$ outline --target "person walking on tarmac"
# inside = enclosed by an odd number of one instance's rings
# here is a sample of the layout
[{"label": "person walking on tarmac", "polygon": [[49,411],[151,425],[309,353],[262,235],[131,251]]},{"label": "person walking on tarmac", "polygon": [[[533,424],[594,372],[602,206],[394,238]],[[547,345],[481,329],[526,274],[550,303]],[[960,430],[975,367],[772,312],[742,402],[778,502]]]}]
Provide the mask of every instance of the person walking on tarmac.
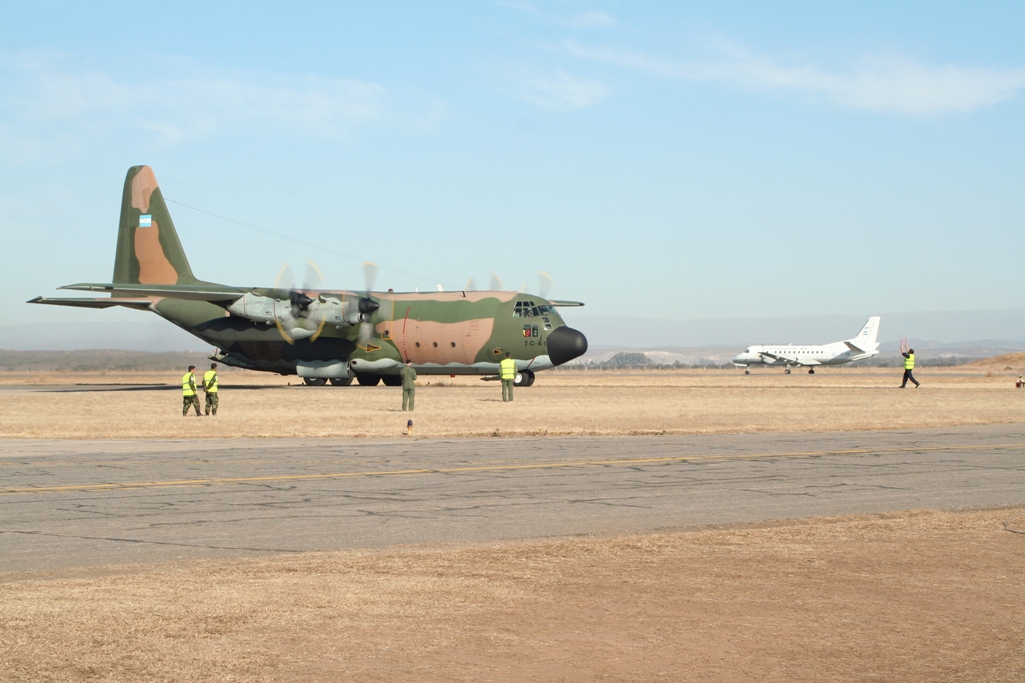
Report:
[{"label": "person walking on tarmac", "polygon": [[909,380],[914,384],[916,389],[920,386],[920,382],[915,379],[912,372],[915,365],[915,360],[914,349],[908,347],[905,339],[900,341],[900,347],[901,353],[904,358],[904,368],[903,381],[899,388],[905,388]]},{"label": "person walking on tarmac", "polygon": [[415,389],[415,382],[417,375],[411,364],[411,360],[407,358],[404,367],[400,370],[400,374],[402,381],[402,411],[414,411]]},{"label": "person walking on tarmac", "polygon": [[205,414],[216,416],[218,404],[218,377],[216,369],[218,364],[212,363],[210,369],[204,374],[203,383],[203,388],[205,392]]},{"label": "person walking on tarmac", "polygon": [[510,352],[506,352],[505,357],[500,363],[500,375],[502,387],[502,392],[503,402],[509,402],[513,401],[513,390],[516,373],[516,366]]},{"label": "person walking on tarmac", "polygon": [[190,365],[187,372],[182,378],[183,412],[183,416],[187,415],[190,407],[194,407],[197,416],[202,416],[200,405],[197,393],[197,389],[194,365]]}]

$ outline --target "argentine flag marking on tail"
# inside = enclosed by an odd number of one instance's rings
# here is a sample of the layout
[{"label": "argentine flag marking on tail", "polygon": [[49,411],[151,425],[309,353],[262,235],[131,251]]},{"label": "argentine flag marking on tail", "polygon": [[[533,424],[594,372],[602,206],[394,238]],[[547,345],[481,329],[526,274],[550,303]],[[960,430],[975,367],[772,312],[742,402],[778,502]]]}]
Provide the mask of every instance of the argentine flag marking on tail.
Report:
[{"label": "argentine flag marking on tail", "polygon": [[142,214],[139,218],[139,223],[138,227],[143,228],[147,228],[151,227],[151,215],[147,214]]}]

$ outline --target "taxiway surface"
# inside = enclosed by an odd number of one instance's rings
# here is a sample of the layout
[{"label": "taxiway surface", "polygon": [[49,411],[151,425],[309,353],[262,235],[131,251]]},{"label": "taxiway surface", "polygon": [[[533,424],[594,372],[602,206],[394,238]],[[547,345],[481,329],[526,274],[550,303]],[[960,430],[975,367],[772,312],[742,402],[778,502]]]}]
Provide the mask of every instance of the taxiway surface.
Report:
[{"label": "taxiway surface", "polygon": [[0,440],[0,572],[12,572],[417,544],[470,543],[584,534],[611,535],[702,526],[922,508],[943,509],[1025,504],[1025,428],[1018,424],[905,431],[597,438],[334,440],[94,441]]}]

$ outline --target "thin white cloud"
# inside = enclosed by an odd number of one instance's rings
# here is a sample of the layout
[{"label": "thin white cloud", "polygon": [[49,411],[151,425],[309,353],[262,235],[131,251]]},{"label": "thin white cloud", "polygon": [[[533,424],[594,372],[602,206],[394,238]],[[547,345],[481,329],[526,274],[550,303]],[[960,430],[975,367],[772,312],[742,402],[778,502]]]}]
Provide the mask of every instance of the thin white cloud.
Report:
[{"label": "thin white cloud", "polygon": [[951,64],[936,66],[924,65],[903,57],[879,56],[866,58],[846,71],[830,71],[813,64],[785,64],[734,46],[721,49],[717,57],[705,60],[673,61],[627,50],[587,47],[576,41],[569,41],[565,44],[571,54],[584,59],[677,80],[725,84],[750,90],[780,93],[795,93],[821,97],[840,106],[879,112],[894,112],[911,115],[936,115],[957,112],[969,112],[1012,99],[1025,87],[1025,68],[1000,69],[969,67]]},{"label": "thin white cloud", "polygon": [[512,85],[502,90],[510,95],[531,103],[541,108],[556,111],[571,111],[595,105],[607,97],[610,91],[606,86],[599,82],[577,77],[559,69],[550,74],[522,75],[511,79]]},{"label": "thin white cloud", "polygon": [[125,125],[154,134],[159,142],[172,144],[226,130],[257,129],[272,134],[292,134],[330,138],[344,138],[360,127],[382,122],[413,127],[429,127],[445,116],[445,106],[429,99],[401,110],[393,101],[393,95],[381,85],[365,81],[319,77],[293,77],[243,72],[215,73],[195,67],[176,68],[174,76],[145,73],[135,77],[112,75],[103,71],[78,68],[58,58],[12,58],[0,59],[0,77],[5,87],[0,99],[0,111],[5,119],[33,123],[64,123],[97,131]]}]

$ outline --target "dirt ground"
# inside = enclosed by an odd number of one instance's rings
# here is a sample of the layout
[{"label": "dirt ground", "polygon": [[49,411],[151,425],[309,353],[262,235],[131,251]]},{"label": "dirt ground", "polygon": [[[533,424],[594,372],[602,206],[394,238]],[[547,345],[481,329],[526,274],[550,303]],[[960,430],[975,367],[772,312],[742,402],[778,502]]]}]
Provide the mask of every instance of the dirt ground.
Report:
[{"label": "dirt ground", "polygon": [[[0,681],[717,681],[1025,681],[1025,508],[999,510],[919,511],[734,527],[687,529],[629,537],[573,538],[476,546],[416,547],[294,555],[265,559],[96,568],[49,573],[0,574]],[[802,375],[681,372],[665,376],[636,373],[543,375],[509,407],[488,396],[499,388],[470,379],[418,393],[417,428],[467,403],[466,437],[516,418],[536,430],[544,416],[570,433],[647,433],[658,428],[700,431],[772,431],[856,428],[890,429],[948,423],[1021,422],[1025,395],[1003,369],[928,373],[922,370],[923,389],[901,392],[892,387],[900,371],[837,372]],[[83,400],[118,411],[161,411],[181,400],[167,390],[33,394],[6,378],[9,402],[0,418],[0,436],[88,437],[89,424],[109,438],[150,438],[183,425],[180,413],[118,430],[119,417],[75,408]],[[226,436],[256,414],[274,423],[283,404],[315,421],[332,404],[338,417],[388,413],[358,436],[394,435],[401,412],[391,413],[395,390],[356,388],[245,390],[247,380],[226,380],[225,407],[215,426],[195,417],[197,435]],[[840,410],[853,404],[861,414],[847,420]]]},{"label": "dirt ground", "polygon": [[[0,415],[0,437],[17,438],[128,439],[181,438],[183,431],[198,438],[266,437],[271,438],[392,438],[406,434],[407,419],[412,419],[415,438],[505,437],[514,436],[592,436],[764,432],[878,430],[1021,422],[1025,417],[1025,389],[1014,389],[1017,371],[924,369],[918,373],[922,388],[899,390],[901,369],[824,369],[812,375],[766,368],[745,376],[740,370],[553,372],[539,374],[535,386],[516,390],[514,403],[502,403],[500,385],[471,377],[420,377],[414,414],[401,412],[401,389],[390,387],[309,387],[296,385],[297,379],[243,371],[227,371],[221,376],[220,409],[216,419],[190,417],[183,423],[179,375],[22,375],[0,372],[0,394],[8,398]],[[32,391],[40,385],[63,385],[72,391]]]},{"label": "dirt ground", "polygon": [[271,559],[124,568],[83,575],[9,576],[0,579],[0,681],[723,681],[1020,681],[1025,679],[1025,581],[1025,535],[1009,533],[1022,509],[952,513],[922,511],[621,538],[586,538],[473,547],[312,554]]}]

